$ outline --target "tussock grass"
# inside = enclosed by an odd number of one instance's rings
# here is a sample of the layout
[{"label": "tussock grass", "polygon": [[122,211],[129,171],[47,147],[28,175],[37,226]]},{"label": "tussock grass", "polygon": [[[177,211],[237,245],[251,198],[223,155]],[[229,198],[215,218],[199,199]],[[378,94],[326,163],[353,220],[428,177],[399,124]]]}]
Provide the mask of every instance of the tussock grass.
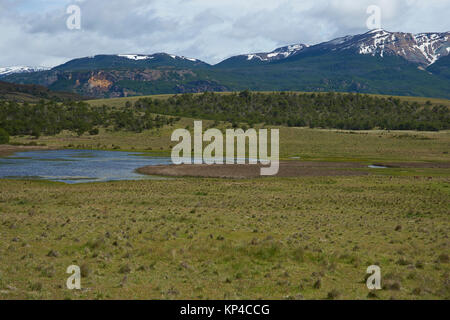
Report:
[{"label": "tussock grass", "polygon": [[[417,179],[407,176],[374,176],[361,177],[283,178],[245,180],[195,179],[183,178],[166,181],[139,181],[70,185],[40,181],[0,180],[0,299],[85,299],[147,298],[156,299],[381,299],[449,299],[448,235],[450,227],[448,218],[449,178]],[[370,294],[365,284],[366,268],[374,263],[381,266],[383,290]],[[81,266],[83,291],[70,291],[65,288],[67,267],[73,264]]]}]

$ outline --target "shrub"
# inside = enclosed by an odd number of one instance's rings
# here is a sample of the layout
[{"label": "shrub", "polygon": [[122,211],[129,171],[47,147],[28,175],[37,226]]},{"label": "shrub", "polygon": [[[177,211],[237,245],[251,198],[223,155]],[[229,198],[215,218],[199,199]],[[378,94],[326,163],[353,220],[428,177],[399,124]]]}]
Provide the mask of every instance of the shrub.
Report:
[{"label": "shrub", "polygon": [[338,290],[334,289],[328,293],[327,298],[328,299],[332,300],[336,299],[340,297],[340,292]]}]

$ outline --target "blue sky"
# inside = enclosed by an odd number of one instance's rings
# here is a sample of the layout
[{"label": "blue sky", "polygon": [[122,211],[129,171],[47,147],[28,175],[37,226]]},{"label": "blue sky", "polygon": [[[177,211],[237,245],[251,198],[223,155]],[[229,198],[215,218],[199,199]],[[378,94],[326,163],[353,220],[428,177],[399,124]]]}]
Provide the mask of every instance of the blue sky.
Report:
[{"label": "blue sky", "polygon": [[[367,6],[374,4],[382,9],[382,27],[389,31],[418,32],[437,32],[450,31],[450,0],[274,0],[270,1],[252,0],[56,0],[0,0],[0,66],[25,65],[36,65],[53,66],[74,58],[99,54],[164,52],[198,58],[210,63],[216,63],[230,56],[243,53],[270,51],[277,47],[297,43],[314,44],[345,35],[366,32]],[[81,9],[81,30],[68,30],[66,26],[67,15],[66,11],[68,4],[78,4]]]}]

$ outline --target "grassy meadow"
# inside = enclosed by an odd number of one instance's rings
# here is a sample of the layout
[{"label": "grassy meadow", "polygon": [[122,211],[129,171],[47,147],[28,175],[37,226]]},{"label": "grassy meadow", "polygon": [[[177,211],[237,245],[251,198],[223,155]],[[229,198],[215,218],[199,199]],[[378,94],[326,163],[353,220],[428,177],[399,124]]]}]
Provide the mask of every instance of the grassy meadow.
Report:
[{"label": "grassy meadow", "polygon": [[[450,168],[390,168],[371,170],[369,176],[267,178],[245,179],[175,178],[160,180],[127,181],[70,185],[48,181],[0,180],[0,299],[450,299],[450,275],[449,246]],[[281,127],[280,132],[281,158],[320,161],[354,161],[370,164],[382,162],[449,162],[450,132],[380,131],[329,130]],[[126,150],[168,155],[176,143],[169,140],[174,128],[193,128],[193,119],[183,118],[173,125],[137,133],[101,129],[98,135],[77,135],[70,132],[35,139],[27,136],[11,137],[11,142],[18,144],[40,144],[55,148]],[[365,283],[367,266],[380,265],[383,290],[369,291]],[[66,289],[67,266],[80,265],[82,291]],[[91,102],[121,104],[132,98]],[[214,121],[203,121],[205,129]],[[222,129],[229,127],[229,123],[220,123]]]},{"label": "grassy meadow", "polygon": [[[387,131],[377,130],[359,131],[280,127],[280,155],[282,159],[298,158],[306,160],[349,161],[360,161],[370,163],[376,161],[411,161],[415,162],[428,161],[449,161],[450,131],[430,132],[404,131]],[[163,127],[137,133],[121,131],[114,131],[102,128],[99,134],[94,136],[87,134],[80,136],[72,132],[65,131],[55,136],[41,136],[38,140],[30,136],[11,137],[11,142],[18,144],[36,144],[56,148],[89,149],[135,151],[170,155],[171,150],[178,142],[171,142],[171,133],[178,128],[187,128],[193,133],[194,119],[183,118],[171,126],[167,125]],[[215,123],[210,120],[203,120],[204,131]],[[217,127],[223,130],[232,126],[228,123],[221,123]],[[261,126],[255,126],[256,130]]]},{"label": "grassy meadow", "polygon": [[[450,299],[448,241],[449,226],[448,209],[450,186],[448,178],[432,177],[391,177],[374,175],[366,177],[300,178],[273,178],[254,180],[200,179],[183,178],[164,181],[121,182],[68,185],[38,181],[0,181],[1,196],[0,298],[53,299],[269,299],[367,299]],[[366,267],[373,264],[381,266],[383,290],[370,293],[364,282]],[[66,268],[73,263],[82,268],[82,291],[70,291],[65,288]]]}]

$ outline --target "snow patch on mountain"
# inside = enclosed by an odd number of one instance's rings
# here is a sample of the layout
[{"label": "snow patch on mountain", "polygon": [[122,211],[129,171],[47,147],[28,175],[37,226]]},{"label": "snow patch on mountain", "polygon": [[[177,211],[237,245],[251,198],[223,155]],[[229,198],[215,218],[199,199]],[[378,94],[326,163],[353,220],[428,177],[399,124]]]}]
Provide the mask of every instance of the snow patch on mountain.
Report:
[{"label": "snow patch on mountain", "polygon": [[[439,50],[442,46],[443,41],[448,43],[449,36],[443,36],[440,34],[432,33],[434,34],[421,33],[423,34],[418,34],[413,36],[417,44],[414,47],[418,48],[425,58],[426,58],[430,65],[436,62],[442,55]],[[447,54],[449,52],[447,49]]]},{"label": "snow patch on mountain", "polygon": [[132,60],[137,60],[135,61],[142,60],[152,59],[155,57],[147,55],[125,54],[120,54],[117,56],[122,57]]},{"label": "snow patch on mountain", "polygon": [[256,58],[262,61],[266,61],[269,59],[264,59],[260,56],[256,54],[248,54],[247,56],[247,60],[251,60],[255,58]]},{"label": "snow patch on mountain", "polygon": [[42,71],[48,70],[51,68],[45,67],[39,67],[21,66],[13,66],[9,67],[0,67],[0,75],[1,77],[6,76],[11,74],[22,73],[26,73]]},{"label": "snow patch on mountain", "polygon": [[[359,54],[369,54],[373,56],[379,55],[384,58],[385,54],[397,55],[402,57],[409,61],[428,66],[434,63],[441,57],[449,54],[450,51],[445,49],[449,44],[449,32],[443,33],[427,33],[415,34],[395,32],[389,32],[382,29],[377,29],[369,32],[358,38],[354,44],[350,38],[347,44],[343,49],[348,49],[357,46]],[[334,40],[329,43],[333,43]]]},{"label": "snow patch on mountain", "polygon": [[281,59],[286,58],[299,52],[308,47],[308,45],[300,44],[294,44],[292,45],[291,45],[275,49],[276,50],[266,53],[254,53],[245,55],[247,58],[247,60],[259,59],[261,61],[265,61],[263,62],[277,60]]},{"label": "snow patch on mountain", "polygon": [[390,32],[383,29],[375,29],[359,35],[350,35],[342,37],[310,47],[309,45],[298,44],[282,47],[267,53],[254,53],[238,56],[243,57],[247,60],[256,60],[264,62],[269,62],[283,59],[312,48],[318,48],[322,50],[329,51],[356,50],[359,54],[383,57],[388,55],[393,56],[399,56],[413,63],[426,67],[436,62],[439,58],[450,54],[450,42],[449,40],[450,32],[438,33],[426,33],[416,34],[397,32]]},{"label": "snow patch on mountain", "polygon": [[197,59],[193,58],[186,57],[184,56],[180,56],[169,54],[170,57],[174,59],[179,59],[188,60],[194,62],[198,61]]},{"label": "snow patch on mountain", "polygon": [[[158,55],[166,55],[166,54],[162,53],[160,54],[147,55],[137,54],[120,54],[117,56],[121,57],[136,61],[153,59]],[[179,56],[171,54],[167,54],[167,55],[173,59],[179,59],[188,60],[193,62],[200,61],[198,60],[193,58],[189,58],[184,56]]]},{"label": "snow patch on mountain", "polygon": [[[362,54],[372,54],[374,57],[378,52],[381,57],[385,56],[384,55],[385,47],[385,42],[390,39],[391,34],[381,29],[377,29],[369,33],[374,35],[371,38],[373,41],[364,42],[360,44],[359,49],[359,53]],[[395,40],[395,35],[394,38]]]}]

